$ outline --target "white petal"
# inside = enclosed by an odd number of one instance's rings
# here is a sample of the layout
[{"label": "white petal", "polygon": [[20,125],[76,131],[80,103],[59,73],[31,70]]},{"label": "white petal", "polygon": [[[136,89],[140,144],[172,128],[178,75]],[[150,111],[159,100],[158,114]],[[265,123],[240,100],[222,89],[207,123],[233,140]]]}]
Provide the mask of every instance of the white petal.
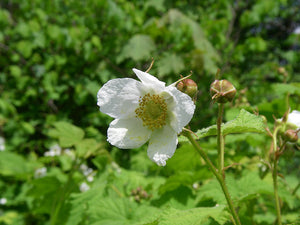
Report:
[{"label": "white petal", "polygon": [[103,86],[98,92],[97,97],[97,104],[100,108],[100,111],[114,118],[125,118],[133,115],[135,110],[138,106],[138,102],[140,95],[140,91],[142,83],[133,79],[127,78],[123,78],[121,79],[114,79],[109,81],[105,84]]},{"label": "white petal", "polygon": [[152,87],[155,89],[158,89],[160,91],[164,89],[165,87],[165,82],[160,81],[155,77],[147,73],[134,68],[133,70],[134,72],[137,76],[142,82],[144,85]]},{"label": "white petal", "polygon": [[152,134],[149,141],[149,146],[147,152],[149,158],[160,166],[165,166],[166,164],[166,160],[171,157],[172,157],[176,149],[176,148],[178,141],[176,132],[169,126],[166,126],[161,129],[155,130]]},{"label": "white petal", "polygon": [[300,111],[293,110],[288,116],[288,118],[287,122],[295,124],[299,129],[300,127]]},{"label": "white petal", "polygon": [[134,118],[124,119],[116,119],[112,121],[108,129],[107,134],[108,138],[108,142],[117,147],[123,149],[137,148],[141,146],[148,141],[149,138],[151,134],[151,130],[148,129],[142,125],[142,121],[138,118],[132,117]]},{"label": "white petal", "polygon": [[172,86],[167,86],[167,90],[173,95],[175,103],[174,110],[173,108],[170,124],[174,130],[178,133],[182,132],[183,127],[187,125],[189,123],[193,116],[195,109],[195,105],[191,98],[188,95],[181,92],[176,88]]}]

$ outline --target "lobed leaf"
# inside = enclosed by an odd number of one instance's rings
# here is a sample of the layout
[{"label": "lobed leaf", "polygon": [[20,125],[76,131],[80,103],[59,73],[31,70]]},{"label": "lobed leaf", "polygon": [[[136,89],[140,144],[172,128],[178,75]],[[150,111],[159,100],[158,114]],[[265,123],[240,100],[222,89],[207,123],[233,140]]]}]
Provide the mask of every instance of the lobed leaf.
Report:
[{"label": "lobed leaf", "polygon": [[117,59],[120,62],[127,58],[131,58],[136,61],[147,59],[151,56],[151,51],[152,53],[155,49],[155,45],[153,41],[150,36],[141,34],[138,34],[133,36],[125,46],[124,46],[120,55]]},{"label": "lobed leaf", "polygon": [[67,122],[61,121],[63,122],[58,122],[54,123],[54,125],[56,129],[53,129],[49,131],[49,136],[51,136],[59,139],[59,144],[60,142],[61,147],[69,147],[77,143],[81,142],[81,141],[84,136],[84,131],[80,128],[73,125]]},{"label": "lobed leaf", "polygon": [[244,133],[248,132],[263,133],[265,132],[265,126],[262,118],[259,116],[252,114],[247,111],[243,109],[242,108],[239,114],[235,119],[230,121],[226,123],[222,126],[222,134],[225,135],[235,133]]},{"label": "lobed leaf", "polygon": [[[222,134],[224,135],[242,133],[252,132],[257,133],[264,133],[265,131],[265,125],[262,118],[260,116],[252,114],[247,111],[243,109],[241,109],[238,116],[234,119],[224,124],[222,124]],[[212,126],[196,131],[197,139],[204,138],[204,137],[217,135],[217,127],[216,125],[212,125]],[[180,137],[178,140],[182,142],[187,141],[187,137]]]},{"label": "lobed leaf", "polygon": [[229,219],[229,214],[225,211],[224,210],[225,206],[223,205],[218,205],[220,206],[212,207],[202,207],[185,210],[180,210],[172,208],[169,208],[164,211],[161,215],[161,216],[158,220],[158,224],[163,225],[185,225],[187,224],[200,225],[206,222],[211,218],[212,218],[220,224],[225,224]]},{"label": "lobed leaf", "polygon": [[97,152],[102,145],[103,144],[99,143],[94,139],[83,139],[83,140],[77,143],[76,146],[76,154],[80,157],[87,158]]},{"label": "lobed leaf", "polygon": [[0,174],[6,176],[12,176],[19,177],[24,179],[27,177],[23,175],[25,175],[30,172],[30,168],[28,163],[27,162],[23,157],[17,154],[11,152],[3,151],[4,152],[0,152]]}]

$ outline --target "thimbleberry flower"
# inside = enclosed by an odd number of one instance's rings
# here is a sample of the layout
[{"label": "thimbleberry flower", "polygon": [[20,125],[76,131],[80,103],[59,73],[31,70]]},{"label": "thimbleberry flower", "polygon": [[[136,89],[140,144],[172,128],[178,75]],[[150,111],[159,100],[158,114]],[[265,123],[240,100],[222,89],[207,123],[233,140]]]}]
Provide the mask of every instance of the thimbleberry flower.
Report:
[{"label": "thimbleberry flower", "polygon": [[188,124],[194,114],[195,106],[191,98],[187,95],[179,91],[174,85],[166,86],[164,82],[160,81],[156,78],[148,73],[133,69],[140,81],[129,78],[114,79],[109,81],[98,91],[97,98],[97,104],[100,108],[100,111],[114,118],[109,127],[107,133],[108,137],[107,139],[109,143],[119,148],[124,149],[137,148],[149,141],[147,153],[149,158],[160,166],[165,166],[167,159],[173,156],[178,142],[177,134],[181,132],[184,126]]},{"label": "thimbleberry flower", "polygon": [[[300,111],[294,110],[288,115],[287,123],[289,123],[295,125],[297,129],[300,129]],[[300,138],[300,132],[298,132],[298,138]]]}]

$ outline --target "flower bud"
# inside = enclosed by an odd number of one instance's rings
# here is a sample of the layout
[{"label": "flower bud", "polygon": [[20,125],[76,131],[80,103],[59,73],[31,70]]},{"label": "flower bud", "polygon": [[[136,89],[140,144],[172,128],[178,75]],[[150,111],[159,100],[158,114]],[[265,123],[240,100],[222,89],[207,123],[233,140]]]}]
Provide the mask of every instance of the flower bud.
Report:
[{"label": "flower bud", "polygon": [[193,80],[189,79],[185,79],[181,81],[177,84],[177,89],[182,92],[188,95],[192,98],[195,96],[198,90],[197,89],[197,85]]},{"label": "flower bud", "polygon": [[235,96],[236,92],[236,90],[235,88],[229,81],[225,80],[216,80],[211,84],[210,89],[210,93],[212,97],[213,100],[216,100],[216,102],[221,103],[231,102]]},{"label": "flower bud", "polygon": [[284,67],[280,67],[277,69],[279,73],[283,74],[287,72],[286,71]]},{"label": "flower bud", "polygon": [[262,117],[263,123],[267,124],[265,123],[267,123],[267,119],[264,115],[260,115],[261,119]]},{"label": "flower bud", "polygon": [[293,130],[290,130],[290,129],[286,131],[283,136],[284,140],[289,141],[287,142],[291,142],[293,143],[298,141],[298,138],[297,131]]}]

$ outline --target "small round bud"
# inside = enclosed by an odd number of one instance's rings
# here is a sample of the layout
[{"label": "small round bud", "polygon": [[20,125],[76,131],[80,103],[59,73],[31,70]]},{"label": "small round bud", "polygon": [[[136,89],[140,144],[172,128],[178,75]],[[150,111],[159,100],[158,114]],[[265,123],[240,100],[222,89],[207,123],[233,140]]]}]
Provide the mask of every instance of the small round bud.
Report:
[{"label": "small round bud", "polygon": [[284,134],[283,136],[284,140],[289,141],[287,142],[291,142],[293,143],[298,141],[298,138],[297,131],[293,130],[287,130]]},{"label": "small round bud", "polygon": [[216,100],[216,102],[221,103],[231,102],[235,96],[236,92],[236,90],[235,88],[229,81],[225,80],[216,80],[211,84],[210,89],[210,93],[212,97],[213,100]]},{"label": "small round bud", "polygon": [[142,187],[138,187],[137,186],[136,191],[138,194],[142,191]]},{"label": "small round bud", "polygon": [[177,85],[177,89],[182,92],[188,95],[192,98],[195,96],[198,90],[197,87],[197,85],[193,80],[189,79],[184,79],[184,80],[179,82]]},{"label": "small round bud", "polygon": [[137,192],[134,188],[131,192],[132,197],[133,196],[137,195]]},{"label": "small round bud", "polygon": [[139,196],[137,194],[135,197],[134,195],[134,199],[136,202],[140,202],[141,200]]},{"label": "small round bud", "polygon": [[260,115],[260,116],[265,124],[267,123],[267,119],[264,115]]},{"label": "small round bud", "polygon": [[148,198],[148,194],[144,189],[141,193],[141,197],[145,199],[147,199]]},{"label": "small round bud", "polygon": [[280,67],[277,69],[279,73],[283,74],[287,72],[286,71],[284,67]]}]

